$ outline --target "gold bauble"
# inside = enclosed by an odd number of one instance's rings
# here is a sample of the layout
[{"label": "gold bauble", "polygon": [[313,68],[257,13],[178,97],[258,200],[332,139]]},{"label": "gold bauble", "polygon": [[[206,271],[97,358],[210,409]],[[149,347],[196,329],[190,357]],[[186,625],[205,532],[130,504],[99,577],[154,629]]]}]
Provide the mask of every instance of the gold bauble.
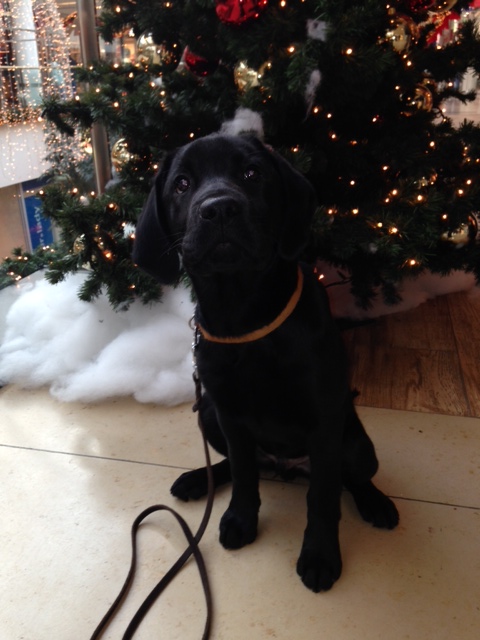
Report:
[{"label": "gold bauble", "polygon": [[112,148],[111,155],[112,164],[117,172],[121,171],[127,164],[129,162],[137,157],[136,155],[131,153],[129,150],[127,141],[123,138],[119,138],[114,144]]},{"label": "gold bauble", "polygon": [[410,108],[410,111],[404,112],[404,115],[412,115],[412,113],[415,109],[420,110],[431,111],[434,103],[434,92],[436,89],[436,84],[431,78],[424,78],[421,83],[417,84],[414,89],[413,94],[408,94],[403,97],[404,102],[406,107]]},{"label": "gold bauble", "polygon": [[433,106],[433,97],[432,93],[428,87],[423,84],[418,84],[415,88],[415,94],[413,100],[414,105],[420,110],[430,111]]},{"label": "gold bauble", "polygon": [[416,39],[418,35],[418,28],[415,22],[409,16],[397,15],[392,20],[392,27],[387,30],[386,35],[387,40],[390,41],[395,51],[401,53],[408,50],[413,39]]},{"label": "gold bauble", "polygon": [[158,44],[154,42],[152,34],[148,32],[144,32],[138,39],[136,44],[137,52],[137,62],[147,65],[156,64],[169,65],[178,63],[180,56],[175,50],[170,49],[164,44]]},{"label": "gold bauble", "polygon": [[429,6],[429,10],[433,12],[446,12],[450,10],[457,2],[457,0],[436,0],[430,8]]},{"label": "gold bauble", "polygon": [[257,70],[249,67],[245,61],[239,61],[234,69],[234,80],[237,87],[240,91],[246,91],[259,85],[262,78],[266,70],[270,65],[269,61],[265,63]]},{"label": "gold bauble", "polygon": [[478,241],[478,214],[473,214],[468,217],[468,222],[463,223],[456,229],[447,231],[441,234],[441,239],[457,248],[461,248],[473,242]]},{"label": "gold bauble", "polygon": [[72,249],[74,254],[77,255],[81,254],[85,249],[85,234],[81,234],[74,240]]}]

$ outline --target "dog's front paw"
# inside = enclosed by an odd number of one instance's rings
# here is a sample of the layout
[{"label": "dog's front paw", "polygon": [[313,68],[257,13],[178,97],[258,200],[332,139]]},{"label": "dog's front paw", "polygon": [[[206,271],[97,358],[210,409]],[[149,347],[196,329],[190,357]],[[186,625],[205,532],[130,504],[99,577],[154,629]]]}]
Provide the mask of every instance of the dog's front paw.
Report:
[{"label": "dog's front paw", "polygon": [[304,548],[301,552],[300,556],[297,562],[297,572],[301,578],[305,586],[315,592],[326,591],[330,589],[340,576],[342,568],[342,562],[339,554],[333,554],[333,557],[325,558],[319,551]]},{"label": "dog's front paw", "polygon": [[220,524],[220,541],[223,546],[228,549],[238,549],[254,541],[257,535],[258,515],[254,513],[248,516],[239,514],[231,509],[228,509],[222,517]]}]

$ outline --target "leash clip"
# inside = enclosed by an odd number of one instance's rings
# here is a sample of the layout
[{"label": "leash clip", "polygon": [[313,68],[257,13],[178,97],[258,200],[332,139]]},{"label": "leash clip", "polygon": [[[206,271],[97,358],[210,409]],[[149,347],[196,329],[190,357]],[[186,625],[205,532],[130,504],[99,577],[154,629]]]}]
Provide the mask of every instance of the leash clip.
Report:
[{"label": "leash clip", "polygon": [[195,413],[199,409],[199,405],[201,401],[202,396],[201,389],[201,385],[200,378],[198,373],[197,358],[197,353],[198,347],[200,340],[200,331],[193,315],[189,322],[189,327],[194,331],[193,339],[191,347],[192,353],[192,357],[193,373],[192,375],[195,386],[196,401],[192,408]]},{"label": "leash clip", "polygon": [[197,372],[197,351],[200,339],[200,331],[193,315],[189,321],[189,326],[192,330],[194,335],[193,336],[193,340],[191,345],[192,355],[192,362],[195,375]]}]

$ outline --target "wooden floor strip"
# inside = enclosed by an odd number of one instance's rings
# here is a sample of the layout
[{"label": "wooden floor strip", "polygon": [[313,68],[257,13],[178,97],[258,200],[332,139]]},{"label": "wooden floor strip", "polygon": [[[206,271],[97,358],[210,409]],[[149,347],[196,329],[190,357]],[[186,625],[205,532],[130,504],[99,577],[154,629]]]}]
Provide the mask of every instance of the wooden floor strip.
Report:
[{"label": "wooden floor strip", "polygon": [[472,297],[469,293],[463,292],[432,299],[411,310],[378,318],[374,322],[346,331],[344,336],[351,363],[351,385],[361,393],[356,403],[366,406],[463,416],[480,416],[480,295]]}]

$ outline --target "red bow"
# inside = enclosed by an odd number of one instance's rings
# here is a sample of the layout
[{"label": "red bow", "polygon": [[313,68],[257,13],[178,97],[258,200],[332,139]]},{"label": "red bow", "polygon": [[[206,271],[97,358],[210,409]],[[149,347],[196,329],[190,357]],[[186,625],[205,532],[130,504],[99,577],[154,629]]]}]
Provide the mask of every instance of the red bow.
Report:
[{"label": "red bow", "polygon": [[216,12],[219,19],[223,22],[231,24],[240,24],[253,18],[257,18],[262,10],[266,7],[268,0],[217,0]]}]

